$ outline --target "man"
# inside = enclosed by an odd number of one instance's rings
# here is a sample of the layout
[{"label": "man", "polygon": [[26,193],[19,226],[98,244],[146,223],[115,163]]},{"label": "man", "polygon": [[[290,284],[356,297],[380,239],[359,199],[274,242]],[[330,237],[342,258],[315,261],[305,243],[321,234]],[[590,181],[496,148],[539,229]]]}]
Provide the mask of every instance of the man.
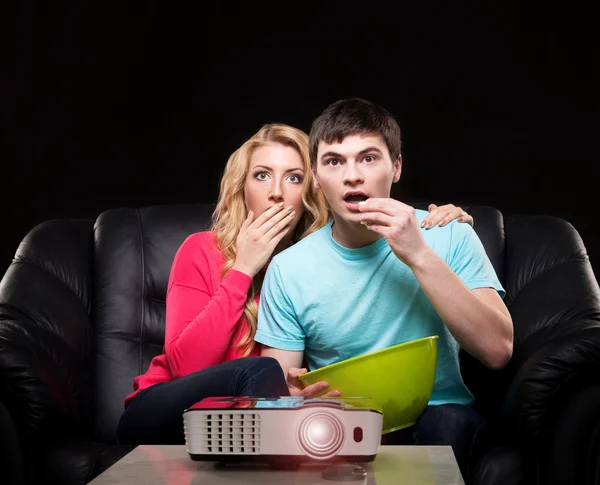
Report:
[{"label": "man", "polygon": [[359,355],[430,335],[438,335],[438,364],[434,389],[429,405],[414,427],[415,444],[451,445],[466,481],[472,444],[485,422],[472,408],[473,396],[463,382],[459,367],[459,349],[463,348],[489,368],[502,368],[512,356],[513,327],[510,315],[503,301],[504,291],[478,237],[468,224],[453,223],[431,229],[420,228],[421,221],[428,214],[390,198],[391,184],[398,182],[401,172],[400,129],[396,121],[384,108],[360,99],[348,99],[333,103],[313,123],[309,141],[314,183],[321,189],[331,208],[333,218],[329,224],[275,257],[269,266],[262,289],[256,340],[263,344],[262,355],[277,358],[287,376],[291,394],[299,394],[302,388],[296,377],[307,369],[298,369],[305,357],[311,370]]}]

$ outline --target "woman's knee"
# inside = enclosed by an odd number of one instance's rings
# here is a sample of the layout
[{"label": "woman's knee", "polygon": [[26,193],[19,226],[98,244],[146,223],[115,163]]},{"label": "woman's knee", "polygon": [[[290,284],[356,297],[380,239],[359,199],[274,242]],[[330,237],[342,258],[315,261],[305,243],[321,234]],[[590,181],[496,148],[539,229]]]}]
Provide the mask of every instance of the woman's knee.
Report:
[{"label": "woman's knee", "polygon": [[249,357],[251,360],[250,364],[244,369],[249,378],[258,379],[285,379],[280,363],[275,359],[271,357],[255,356],[257,357]]},{"label": "woman's knee", "polygon": [[270,357],[256,356],[252,356],[244,359],[245,361],[242,366],[238,384],[239,393],[257,397],[261,397],[279,395],[286,395],[288,391],[284,374],[279,362],[275,359]]},{"label": "woman's knee", "polygon": [[242,370],[249,375],[252,376],[262,373],[272,373],[276,374],[280,373],[283,374],[283,371],[279,363],[275,358],[263,356],[250,356],[239,360]]}]

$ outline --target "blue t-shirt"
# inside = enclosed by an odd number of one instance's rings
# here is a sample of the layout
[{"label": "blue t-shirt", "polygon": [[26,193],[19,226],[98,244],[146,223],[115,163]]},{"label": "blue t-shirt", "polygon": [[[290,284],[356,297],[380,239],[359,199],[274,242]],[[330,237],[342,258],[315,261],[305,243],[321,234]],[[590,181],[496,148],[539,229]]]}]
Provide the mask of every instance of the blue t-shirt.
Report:
[{"label": "blue t-shirt", "polygon": [[[474,398],[464,383],[459,368],[459,345],[446,327],[410,269],[396,257],[384,237],[360,249],[348,249],[338,244],[332,237],[332,220],[327,225],[275,256],[269,265],[261,292],[255,341],[271,347],[292,351],[303,351],[310,370],[401,343],[438,334],[438,366],[430,404],[456,403],[471,404]],[[422,231],[424,240],[458,276],[469,289],[486,287],[495,288],[503,299],[505,294],[480,240],[470,225],[454,221],[445,226]],[[419,224],[429,212],[416,210]]]}]

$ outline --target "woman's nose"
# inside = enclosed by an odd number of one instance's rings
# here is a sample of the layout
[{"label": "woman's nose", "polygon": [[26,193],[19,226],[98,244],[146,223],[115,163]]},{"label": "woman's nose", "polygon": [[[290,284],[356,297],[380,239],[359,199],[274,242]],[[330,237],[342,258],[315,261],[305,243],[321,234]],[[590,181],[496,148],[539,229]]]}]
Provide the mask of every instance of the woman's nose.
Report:
[{"label": "woman's nose", "polygon": [[283,200],[283,193],[280,182],[274,181],[270,187],[270,191],[269,198],[273,200],[278,202],[282,200]]}]

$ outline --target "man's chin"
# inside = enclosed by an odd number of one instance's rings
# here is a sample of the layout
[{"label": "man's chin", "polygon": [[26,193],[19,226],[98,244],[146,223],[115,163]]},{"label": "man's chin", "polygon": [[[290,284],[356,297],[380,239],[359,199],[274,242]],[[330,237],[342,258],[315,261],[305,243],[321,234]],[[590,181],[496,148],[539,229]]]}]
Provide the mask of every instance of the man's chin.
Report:
[{"label": "man's chin", "polygon": [[360,220],[359,218],[361,214],[360,213],[352,212],[344,208],[343,207],[341,211],[337,208],[333,209],[334,217],[338,222],[341,222],[352,225],[356,224],[360,224]]}]

